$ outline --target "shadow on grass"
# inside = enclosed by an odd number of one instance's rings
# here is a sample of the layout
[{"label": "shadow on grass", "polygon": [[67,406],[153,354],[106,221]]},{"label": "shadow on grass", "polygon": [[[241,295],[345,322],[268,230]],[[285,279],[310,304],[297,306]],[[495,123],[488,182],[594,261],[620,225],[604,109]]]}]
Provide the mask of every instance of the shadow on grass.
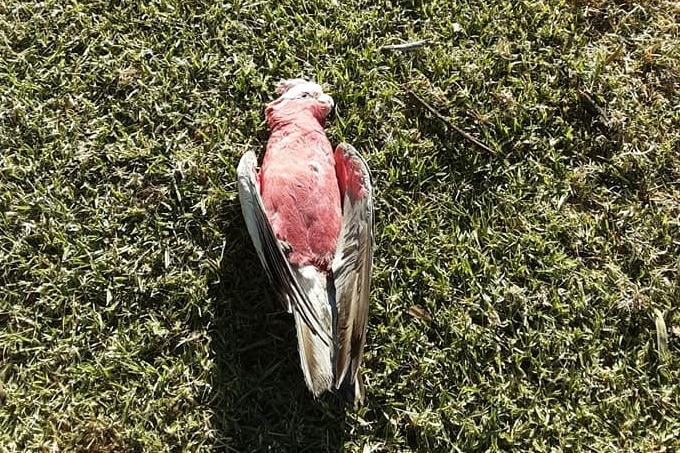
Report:
[{"label": "shadow on grass", "polygon": [[278,306],[252,246],[242,219],[239,204],[235,202],[224,210],[225,236],[228,240],[223,257],[220,282],[211,288],[211,299],[215,301],[215,320],[210,332],[215,360],[212,406],[215,426],[225,451],[252,452],[258,451],[337,452],[342,450],[345,425],[345,410],[341,401],[333,395],[326,395],[316,402],[305,386],[299,364],[293,318]]}]

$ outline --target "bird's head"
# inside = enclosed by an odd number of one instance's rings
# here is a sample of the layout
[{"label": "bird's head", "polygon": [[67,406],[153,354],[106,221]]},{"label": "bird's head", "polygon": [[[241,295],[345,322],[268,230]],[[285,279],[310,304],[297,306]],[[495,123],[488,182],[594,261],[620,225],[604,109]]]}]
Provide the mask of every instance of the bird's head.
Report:
[{"label": "bird's head", "polygon": [[333,108],[334,104],[332,97],[325,93],[320,85],[303,79],[290,79],[280,81],[277,86],[276,92],[280,96],[268,105],[265,113],[270,123],[309,113],[318,120],[321,125],[324,125],[325,119]]}]

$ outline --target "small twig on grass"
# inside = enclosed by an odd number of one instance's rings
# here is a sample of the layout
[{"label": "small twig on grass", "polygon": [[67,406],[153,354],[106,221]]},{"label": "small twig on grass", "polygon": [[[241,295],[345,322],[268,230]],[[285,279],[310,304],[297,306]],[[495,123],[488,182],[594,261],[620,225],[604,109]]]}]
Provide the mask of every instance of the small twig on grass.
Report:
[{"label": "small twig on grass", "polygon": [[419,40],[417,41],[401,44],[385,45],[380,48],[382,50],[401,51],[406,52],[415,50],[423,46],[428,40]]},{"label": "small twig on grass", "polygon": [[448,118],[443,115],[427,102],[410,89],[406,90],[420,105],[424,107],[441,121],[449,127],[454,130],[466,139],[482,149],[492,154],[496,154],[496,151],[491,148],[483,142],[465,131],[456,125]]},{"label": "small twig on grass", "polygon": [[593,96],[588,92],[584,90],[578,90],[577,95],[588,111],[591,115],[597,117],[600,122],[606,127],[609,128],[609,120],[608,116],[606,112],[595,100]]}]

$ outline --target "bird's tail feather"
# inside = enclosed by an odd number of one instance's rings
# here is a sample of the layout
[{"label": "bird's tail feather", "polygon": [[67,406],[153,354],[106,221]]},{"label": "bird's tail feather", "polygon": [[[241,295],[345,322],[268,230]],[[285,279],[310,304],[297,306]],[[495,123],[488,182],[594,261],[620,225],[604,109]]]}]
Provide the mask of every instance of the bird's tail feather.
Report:
[{"label": "bird's tail feather", "polygon": [[[334,378],[332,359],[334,346],[328,343],[320,336],[312,331],[297,310],[293,308],[296,326],[301,366],[306,384],[316,397],[331,389]],[[312,266],[306,266],[295,270],[299,282],[308,295],[314,310],[328,334],[332,334],[332,317],[331,308],[328,301],[327,284],[326,276]]]}]

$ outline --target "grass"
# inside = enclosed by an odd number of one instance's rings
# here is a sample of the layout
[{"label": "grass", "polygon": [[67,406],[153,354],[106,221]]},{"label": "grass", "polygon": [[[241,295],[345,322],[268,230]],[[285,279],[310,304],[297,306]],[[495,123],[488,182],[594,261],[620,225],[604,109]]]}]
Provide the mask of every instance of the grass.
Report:
[{"label": "grass", "polygon": [[[450,452],[673,451],[680,448],[680,11],[672,1],[385,1],[310,2],[106,1],[2,1],[0,12],[0,451]],[[330,394],[315,402],[303,386],[291,318],[277,308],[246,233],[236,195],[235,164],[247,148],[262,152],[267,136],[262,111],[280,77],[311,77],[329,85],[337,106],[327,129],[332,141],[349,140],[368,158],[376,185],[377,245],[366,361],[367,405],[354,413]],[[411,89],[462,129],[488,143],[495,153],[480,151],[408,96]],[[383,51],[381,45],[428,39],[424,48],[408,53]],[[656,339],[667,335],[667,353]]]}]

